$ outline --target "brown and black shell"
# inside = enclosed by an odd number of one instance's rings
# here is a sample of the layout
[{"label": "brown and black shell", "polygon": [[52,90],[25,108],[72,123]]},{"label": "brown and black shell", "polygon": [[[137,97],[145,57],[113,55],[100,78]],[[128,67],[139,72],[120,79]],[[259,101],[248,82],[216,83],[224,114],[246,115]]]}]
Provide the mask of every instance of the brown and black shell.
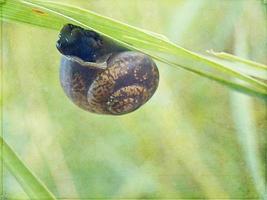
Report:
[{"label": "brown and black shell", "polygon": [[103,70],[101,69],[93,69],[83,66],[64,57],[62,59],[60,74],[61,85],[69,98],[78,106],[88,111],[96,113],[119,115],[128,113],[137,109],[151,98],[157,88],[159,80],[159,75],[158,70],[153,60],[146,55],[135,51],[126,51],[124,52],[116,53],[107,60],[107,68]]},{"label": "brown and black shell", "polygon": [[129,51],[128,49],[117,44],[113,41],[104,37],[93,31],[84,29],[78,26],[70,24],[66,24],[62,29],[59,35],[59,39],[57,42],[57,49],[63,54],[61,63],[60,74],[60,79],[62,87],[69,98],[77,105],[83,109],[95,113],[117,115],[125,114],[134,111],[150,99],[158,87],[159,79],[159,73],[156,65],[150,57],[142,53],[134,51]]}]

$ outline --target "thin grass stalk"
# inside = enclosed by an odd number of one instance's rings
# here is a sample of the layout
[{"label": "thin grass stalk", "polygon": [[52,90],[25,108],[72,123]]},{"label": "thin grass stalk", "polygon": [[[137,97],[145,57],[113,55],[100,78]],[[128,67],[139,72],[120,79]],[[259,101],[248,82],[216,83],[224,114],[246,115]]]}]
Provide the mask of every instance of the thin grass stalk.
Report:
[{"label": "thin grass stalk", "polygon": [[20,184],[24,191],[26,192],[30,199],[37,200],[57,200],[54,196],[34,173],[29,169],[26,166],[23,162],[9,145],[4,141],[2,137],[0,137],[0,142],[2,143],[3,151],[1,156],[1,160],[2,158],[4,164],[7,168]]}]

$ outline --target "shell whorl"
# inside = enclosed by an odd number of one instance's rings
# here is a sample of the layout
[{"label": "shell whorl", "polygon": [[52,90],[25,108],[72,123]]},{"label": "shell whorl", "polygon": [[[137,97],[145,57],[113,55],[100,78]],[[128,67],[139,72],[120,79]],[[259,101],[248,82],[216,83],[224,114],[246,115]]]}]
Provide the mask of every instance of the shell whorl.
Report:
[{"label": "shell whorl", "polygon": [[62,63],[60,76],[61,84],[68,97],[76,104],[80,107],[91,112],[105,114],[111,114],[116,115],[128,113],[138,108],[146,102],[154,93],[158,85],[159,77],[157,68],[154,62],[147,56],[139,52],[127,51],[125,52],[117,53],[108,59],[108,67],[104,70],[99,70],[82,67],[77,63],[70,61],[65,58],[62,59]]},{"label": "shell whorl", "polygon": [[127,113],[132,111],[136,109],[142,105],[152,96],[156,89],[158,85],[158,72],[155,63],[147,56],[141,53],[132,51],[128,51],[119,53],[110,58],[107,69],[99,73],[95,80],[93,81],[88,90],[87,98],[89,105],[97,109],[96,112],[111,114],[118,114]]}]

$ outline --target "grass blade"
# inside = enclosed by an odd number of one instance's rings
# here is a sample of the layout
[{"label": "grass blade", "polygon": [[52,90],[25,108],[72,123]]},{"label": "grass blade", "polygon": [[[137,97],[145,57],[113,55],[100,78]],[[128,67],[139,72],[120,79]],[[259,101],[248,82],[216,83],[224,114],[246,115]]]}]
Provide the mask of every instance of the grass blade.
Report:
[{"label": "grass blade", "polygon": [[210,51],[206,51],[210,54],[216,57],[230,61],[238,62],[244,64],[246,64],[252,67],[254,67],[260,69],[267,70],[267,66],[263,64],[253,61],[236,56],[228,53],[222,52],[216,52],[212,50],[208,50]]},{"label": "grass blade", "polygon": [[37,199],[54,200],[56,199],[53,195],[39,179],[30,171],[11,148],[3,139],[4,138],[0,137],[0,140],[3,146],[3,151],[1,156],[5,165],[10,171],[20,184],[31,200],[32,199]]},{"label": "grass blade", "polygon": [[[230,94],[230,102],[233,120],[236,129],[236,133],[241,147],[243,151],[243,155],[246,162],[247,167],[250,173],[256,190],[257,190],[259,197],[263,199],[264,195],[264,177],[261,168],[262,164],[262,160],[260,155],[259,146],[259,140],[257,131],[256,127],[256,121],[255,117],[253,100],[247,96],[233,91]],[[234,50],[235,54],[246,57],[248,55],[247,40],[247,34],[246,29],[242,29],[243,26],[239,26],[237,25],[235,33],[235,39]],[[234,59],[235,56],[229,56]],[[245,21],[242,22],[245,23]]]},{"label": "grass blade", "polygon": [[252,77],[254,77],[266,83],[267,77],[267,66],[263,64],[259,63],[249,60],[230,54],[223,52],[218,53],[213,51],[214,50],[208,50],[210,51],[206,51],[212,56],[208,58],[210,58],[213,60],[217,61],[215,62],[226,63],[231,66],[232,66],[232,68],[237,70]]}]

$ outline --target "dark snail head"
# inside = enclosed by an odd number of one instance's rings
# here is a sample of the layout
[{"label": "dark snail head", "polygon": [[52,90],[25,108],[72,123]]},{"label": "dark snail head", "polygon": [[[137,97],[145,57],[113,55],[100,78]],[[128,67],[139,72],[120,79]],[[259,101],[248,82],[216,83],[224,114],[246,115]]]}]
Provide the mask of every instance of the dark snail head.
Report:
[{"label": "dark snail head", "polygon": [[66,24],[61,30],[59,36],[59,38],[56,45],[57,49],[64,55],[69,56],[75,56],[80,58],[85,61],[94,62],[95,62],[98,55],[97,55],[99,50],[102,46],[102,40],[99,34],[93,31],[83,29],[81,27],[70,24]]}]

